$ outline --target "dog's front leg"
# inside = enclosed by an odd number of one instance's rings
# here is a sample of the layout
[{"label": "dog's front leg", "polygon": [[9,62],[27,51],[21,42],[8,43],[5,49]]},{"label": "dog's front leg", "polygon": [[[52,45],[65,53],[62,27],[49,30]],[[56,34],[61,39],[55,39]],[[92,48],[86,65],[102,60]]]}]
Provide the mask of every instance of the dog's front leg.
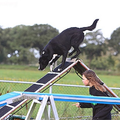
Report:
[{"label": "dog's front leg", "polygon": [[56,55],[58,56],[54,56],[56,57],[54,58],[49,62],[50,66],[50,69],[52,72],[53,68],[53,67],[55,63],[58,59],[60,56],[61,55]]},{"label": "dog's front leg", "polygon": [[62,63],[59,69],[57,70],[59,71],[63,70],[65,63],[68,52],[65,52],[63,55],[62,59]]},{"label": "dog's front leg", "polygon": [[52,60],[49,64],[51,65],[57,61],[59,59],[60,55],[58,55],[53,59]]}]

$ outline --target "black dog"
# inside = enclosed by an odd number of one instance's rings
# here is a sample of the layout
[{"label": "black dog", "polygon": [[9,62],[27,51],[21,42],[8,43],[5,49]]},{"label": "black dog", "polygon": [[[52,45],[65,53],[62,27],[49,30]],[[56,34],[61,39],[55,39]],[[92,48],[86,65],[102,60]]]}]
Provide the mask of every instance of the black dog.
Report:
[{"label": "black dog", "polygon": [[37,69],[42,70],[46,67],[53,57],[53,54],[57,54],[58,56],[53,60],[52,61],[50,64],[51,64],[56,61],[59,57],[60,56],[62,55],[63,56],[62,60],[61,69],[65,66],[64,65],[68,52],[72,46],[75,49],[70,53],[69,54],[70,57],[75,51],[76,53],[71,59],[75,58],[80,54],[79,45],[83,42],[84,38],[84,33],[82,33],[86,30],[90,30],[91,31],[95,28],[97,23],[99,19],[96,19],[91,26],[85,27],[80,28],[74,27],[69,28],[60,33],[59,35],[55,37],[51,40],[49,42],[44,48],[42,52],[42,54],[40,58],[39,57],[39,61],[40,67]]}]

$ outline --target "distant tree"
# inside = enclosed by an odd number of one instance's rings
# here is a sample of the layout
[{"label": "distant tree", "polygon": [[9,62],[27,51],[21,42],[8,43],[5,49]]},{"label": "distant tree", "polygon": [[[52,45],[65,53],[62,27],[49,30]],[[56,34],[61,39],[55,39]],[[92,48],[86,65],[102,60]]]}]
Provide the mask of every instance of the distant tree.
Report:
[{"label": "distant tree", "polygon": [[13,56],[8,58],[8,62],[14,64],[30,64],[34,63],[34,60],[36,63],[36,59],[32,53],[30,52],[28,48],[22,48],[19,53],[18,55],[18,51],[15,51],[13,55],[11,55]]},{"label": "distant tree", "polygon": [[109,48],[110,47],[113,51],[114,53],[112,54],[116,55],[120,54],[120,27],[116,29],[116,31],[115,29],[111,35],[111,37],[108,41]]},{"label": "distant tree", "polygon": [[[8,46],[7,43],[7,39],[5,39],[5,34],[4,36],[5,33],[3,29],[1,27],[0,30],[0,63],[4,63],[6,61],[7,57],[7,50]],[[7,34],[6,35],[7,37]]]},{"label": "distant tree", "polygon": [[24,40],[20,41],[23,43],[21,43],[24,47],[28,47],[28,46],[32,48],[36,48],[37,49],[41,52],[44,47],[51,39],[59,34],[58,30],[47,24],[39,24],[41,25],[36,24],[32,26],[29,26],[29,27],[26,34],[27,34],[27,36],[22,38]]},{"label": "distant tree", "polygon": [[57,35],[58,35],[59,31],[58,33],[58,30],[49,25],[45,24],[42,24],[38,25],[36,24],[32,26],[27,26],[21,25],[17,26],[14,28],[13,28],[12,32],[14,41],[14,45],[19,47],[21,46],[27,48],[25,47],[30,48],[35,48],[41,51],[42,51],[42,50],[44,47],[49,41],[51,39]]},{"label": "distant tree", "polygon": [[94,32],[90,32],[85,35],[85,38],[83,46],[84,45],[82,48],[83,49],[82,52],[84,52],[87,57],[87,58],[89,61],[89,65],[88,65],[91,69],[91,63],[94,58],[96,58],[96,59],[101,56],[101,55],[106,53],[106,49],[104,41],[105,41],[105,37],[104,39],[103,35],[100,30],[98,30]]},{"label": "distant tree", "polygon": [[3,60],[4,56],[3,52],[2,39],[2,28],[0,28],[0,64]]},{"label": "distant tree", "polygon": [[115,63],[114,58],[113,60],[112,55],[109,55],[107,59],[107,60],[109,67],[114,67]]},{"label": "distant tree", "polygon": [[[36,24],[32,26],[19,25],[12,28],[0,29],[0,63],[4,61],[8,62],[9,59],[10,61],[10,63],[15,62],[15,63],[17,62],[22,63],[22,60],[25,64],[29,63],[27,58],[24,57],[31,57],[27,55],[29,55],[34,54],[30,52],[30,49],[33,48],[38,49],[36,50],[42,51],[43,47],[49,42],[49,40],[56,36],[59,33],[58,30],[47,24],[42,24],[38,25]],[[16,52],[17,50],[17,54],[16,56]],[[10,55],[9,56],[9,57],[6,56]],[[19,61],[20,59],[21,61]]]}]

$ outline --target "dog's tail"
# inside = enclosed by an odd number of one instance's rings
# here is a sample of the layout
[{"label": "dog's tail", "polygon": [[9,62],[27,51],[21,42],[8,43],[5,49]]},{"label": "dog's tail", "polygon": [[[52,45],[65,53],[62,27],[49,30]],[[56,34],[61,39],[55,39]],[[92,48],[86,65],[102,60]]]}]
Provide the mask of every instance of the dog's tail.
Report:
[{"label": "dog's tail", "polygon": [[80,28],[80,30],[84,31],[86,30],[93,31],[91,30],[95,29],[97,23],[99,19],[96,19],[91,26],[85,27]]}]

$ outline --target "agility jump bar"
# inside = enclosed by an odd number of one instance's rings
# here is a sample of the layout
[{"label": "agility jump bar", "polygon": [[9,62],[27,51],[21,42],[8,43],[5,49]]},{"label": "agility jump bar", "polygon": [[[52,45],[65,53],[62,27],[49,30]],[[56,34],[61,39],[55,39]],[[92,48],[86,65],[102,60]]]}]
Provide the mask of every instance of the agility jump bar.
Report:
[{"label": "agility jump bar", "polygon": [[4,95],[0,96],[0,106],[6,106],[4,105],[10,104],[16,102],[20,100],[26,99],[30,100],[28,99],[35,99],[41,101],[43,100],[44,96],[49,96],[47,97],[53,96],[54,100],[55,101],[70,102],[74,102],[89,103],[107,104],[115,104],[120,105],[120,98],[111,97],[107,97],[93,96],[78,95],[62,94],[56,94],[42,93],[26,92],[10,92],[12,93],[8,93]]},{"label": "agility jump bar", "polygon": [[35,97],[39,96],[39,100],[42,100],[43,96],[47,95],[47,96],[51,97],[49,96],[53,96],[55,101],[59,101],[70,102],[74,102],[89,103],[93,103],[108,104],[116,104],[120,105],[120,98],[110,97],[106,97],[92,96],[78,95],[63,94],[57,94],[43,93],[35,93],[27,92],[23,92],[22,94],[29,98],[29,96],[33,95],[32,96],[38,95]]}]

